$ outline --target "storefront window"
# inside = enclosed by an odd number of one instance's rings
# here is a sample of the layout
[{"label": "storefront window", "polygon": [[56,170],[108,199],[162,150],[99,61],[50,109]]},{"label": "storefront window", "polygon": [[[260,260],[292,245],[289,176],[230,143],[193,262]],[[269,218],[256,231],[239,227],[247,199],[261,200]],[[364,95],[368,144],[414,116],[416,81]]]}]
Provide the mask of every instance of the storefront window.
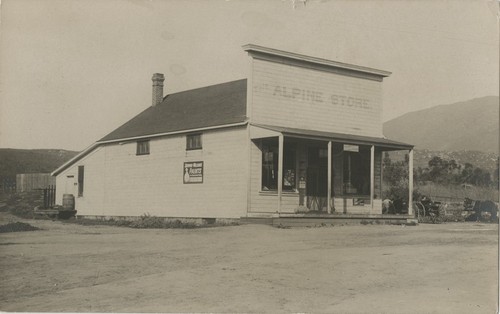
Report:
[{"label": "storefront window", "polygon": [[[278,140],[267,140],[262,142],[262,191],[277,190],[278,188],[278,171],[279,153]],[[283,172],[283,190],[291,191],[296,189],[296,153],[295,149],[284,147]]]},{"label": "storefront window", "polygon": [[344,151],[343,156],[344,169],[343,178],[344,193],[354,195],[370,195],[370,150],[360,147],[358,152]]}]

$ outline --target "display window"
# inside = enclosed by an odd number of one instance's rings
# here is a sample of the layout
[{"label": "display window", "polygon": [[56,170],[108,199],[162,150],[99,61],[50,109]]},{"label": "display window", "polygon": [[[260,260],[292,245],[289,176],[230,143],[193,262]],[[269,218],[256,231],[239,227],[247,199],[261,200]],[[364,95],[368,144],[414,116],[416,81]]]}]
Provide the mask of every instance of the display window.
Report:
[{"label": "display window", "polygon": [[[266,140],[262,141],[262,184],[261,189],[264,191],[276,191],[278,188],[278,170],[279,154],[278,139],[274,140]],[[288,145],[285,145],[283,163],[283,182],[282,186],[284,191],[294,191],[296,188],[296,150],[292,147],[285,147]]]}]

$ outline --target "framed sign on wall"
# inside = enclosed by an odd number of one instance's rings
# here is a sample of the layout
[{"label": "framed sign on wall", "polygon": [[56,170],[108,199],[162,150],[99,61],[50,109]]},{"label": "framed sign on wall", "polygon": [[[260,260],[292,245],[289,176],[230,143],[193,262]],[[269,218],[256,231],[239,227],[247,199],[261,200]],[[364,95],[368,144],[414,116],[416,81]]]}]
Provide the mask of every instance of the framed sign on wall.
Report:
[{"label": "framed sign on wall", "polygon": [[183,183],[186,184],[199,183],[203,183],[203,161],[198,161],[194,162],[184,162],[183,173]]}]

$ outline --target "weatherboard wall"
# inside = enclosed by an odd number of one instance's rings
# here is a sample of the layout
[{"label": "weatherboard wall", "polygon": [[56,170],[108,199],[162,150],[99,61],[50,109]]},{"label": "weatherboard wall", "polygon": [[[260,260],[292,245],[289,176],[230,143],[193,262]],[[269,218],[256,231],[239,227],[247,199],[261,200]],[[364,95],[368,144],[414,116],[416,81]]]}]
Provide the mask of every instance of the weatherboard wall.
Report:
[{"label": "weatherboard wall", "polygon": [[[77,209],[93,208],[95,210],[104,208],[103,207],[106,191],[104,184],[104,180],[106,172],[106,149],[103,147],[98,147],[69,168],[57,175],[56,180],[56,204],[62,205],[63,194],[71,194],[75,196],[75,202]],[[84,197],[78,197],[78,166],[84,166],[85,171],[84,176]]]},{"label": "weatherboard wall", "polygon": [[252,60],[250,88],[252,103],[249,111],[251,123],[271,125],[366,136],[382,137],[382,82],[376,80],[291,65],[284,62],[280,63],[257,59]]},{"label": "weatherboard wall", "polygon": [[[77,215],[102,216],[139,216],[145,214],[163,217],[189,217],[238,218],[246,215],[247,203],[247,133],[244,127],[215,130],[203,133],[202,138],[203,149],[186,151],[186,135],[181,135],[159,138],[150,140],[150,155],[136,155],[136,142],[131,142],[108,144],[100,147],[57,176],[57,186],[67,186],[66,179],[69,174],[76,183],[78,168],[82,164],[85,168],[84,195],[75,199]],[[203,161],[203,183],[185,184],[183,180],[184,170],[184,162],[198,162]],[[63,189],[58,189],[57,202],[62,203]],[[76,196],[77,186],[69,191]]]}]

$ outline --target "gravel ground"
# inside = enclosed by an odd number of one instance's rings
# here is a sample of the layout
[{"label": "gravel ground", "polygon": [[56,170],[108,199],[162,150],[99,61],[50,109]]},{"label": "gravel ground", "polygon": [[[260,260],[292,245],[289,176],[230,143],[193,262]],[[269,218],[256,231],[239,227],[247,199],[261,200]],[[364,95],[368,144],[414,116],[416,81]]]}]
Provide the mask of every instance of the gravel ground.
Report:
[{"label": "gravel ground", "polygon": [[470,223],[422,224],[418,226],[368,225],[281,229],[259,225],[251,225],[196,229],[179,229],[145,230],[106,226],[85,226],[47,220],[22,220],[0,212],[0,225],[21,220],[43,230],[38,231],[5,233],[0,234],[0,311],[55,312],[256,312],[281,313],[298,312],[331,313],[496,313],[498,296],[498,225]]}]

